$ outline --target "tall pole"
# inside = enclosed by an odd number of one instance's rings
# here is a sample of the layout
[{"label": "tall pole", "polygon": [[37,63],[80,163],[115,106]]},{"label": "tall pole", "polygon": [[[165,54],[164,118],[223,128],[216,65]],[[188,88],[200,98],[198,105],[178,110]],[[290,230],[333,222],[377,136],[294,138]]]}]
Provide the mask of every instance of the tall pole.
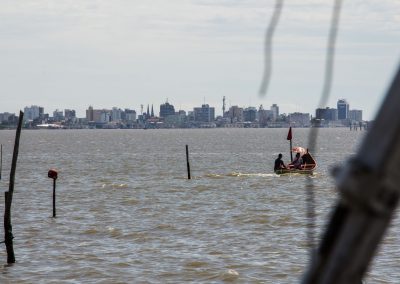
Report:
[{"label": "tall pole", "polygon": [[11,220],[11,207],[14,188],[15,176],[16,167],[19,149],[20,134],[21,132],[23,117],[24,113],[20,110],[19,116],[19,120],[15,138],[15,142],[14,147],[10,174],[9,187],[9,191],[5,193],[5,203],[4,224],[5,242],[7,254],[7,263],[15,263],[15,258],[13,246],[13,238]]},{"label": "tall pole", "polygon": [[53,218],[57,217],[56,216],[56,180],[54,177],[53,182]]},{"label": "tall pole", "polygon": [[48,177],[52,179],[53,179],[53,218],[57,217],[56,216],[56,179],[58,178],[58,174],[57,170],[53,169],[50,169],[48,172]]},{"label": "tall pole", "polygon": [[189,160],[189,154],[188,145],[186,145],[186,155],[187,169],[188,179],[191,179],[190,167]]}]

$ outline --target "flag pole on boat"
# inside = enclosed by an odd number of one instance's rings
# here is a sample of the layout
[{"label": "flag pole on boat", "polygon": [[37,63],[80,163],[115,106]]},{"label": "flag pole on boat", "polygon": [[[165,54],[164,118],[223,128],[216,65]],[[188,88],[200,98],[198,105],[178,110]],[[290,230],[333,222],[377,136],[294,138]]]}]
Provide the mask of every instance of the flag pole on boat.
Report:
[{"label": "flag pole on boat", "polygon": [[292,145],[292,128],[290,127],[288,132],[287,139],[288,140],[290,141],[290,152],[291,162],[293,162],[293,158]]}]

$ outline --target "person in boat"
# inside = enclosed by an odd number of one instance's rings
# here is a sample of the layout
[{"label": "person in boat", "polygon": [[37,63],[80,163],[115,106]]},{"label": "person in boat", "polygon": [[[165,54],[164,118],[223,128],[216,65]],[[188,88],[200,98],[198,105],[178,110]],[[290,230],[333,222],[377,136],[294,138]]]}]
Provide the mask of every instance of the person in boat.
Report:
[{"label": "person in boat", "polygon": [[275,161],[274,167],[274,171],[281,169],[285,169],[287,168],[283,161],[282,160],[282,156],[281,152],[278,156],[278,157]]},{"label": "person in boat", "polygon": [[301,157],[300,153],[297,153],[294,160],[293,161],[290,165],[294,167],[292,168],[298,169],[302,169],[303,159]]}]

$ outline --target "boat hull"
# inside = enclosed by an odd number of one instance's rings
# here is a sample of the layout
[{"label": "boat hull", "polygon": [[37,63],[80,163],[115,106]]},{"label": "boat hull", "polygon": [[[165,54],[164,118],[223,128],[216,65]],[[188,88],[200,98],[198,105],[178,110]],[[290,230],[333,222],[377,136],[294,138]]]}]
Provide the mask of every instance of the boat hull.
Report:
[{"label": "boat hull", "polygon": [[296,168],[292,165],[290,165],[286,168],[279,169],[275,170],[275,173],[279,175],[286,174],[298,174],[313,175],[315,168],[316,170],[317,164],[315,160],[308,151],[306,153],[302,155],[303,163],[300,168]]},{"label": "boat hull", "polygon": [[279,175],[286,174],[298,174],[313,175],[314,171],[314,169],[280,169],[275,171],[275,173]]}]

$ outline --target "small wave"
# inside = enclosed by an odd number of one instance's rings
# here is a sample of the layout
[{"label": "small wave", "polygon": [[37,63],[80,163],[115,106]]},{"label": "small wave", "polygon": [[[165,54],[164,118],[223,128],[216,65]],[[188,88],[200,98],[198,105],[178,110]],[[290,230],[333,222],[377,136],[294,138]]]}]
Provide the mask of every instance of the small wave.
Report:
[{"label": "small wave", "polygon": [[117,237],[122,235],[120,230],[110,226],[108,226],[107,228],[108,234],[109,232],[112,237]]},{"label": "small wave", "polygon": [[280,176],[274,173],[245,173],[237,172],[234,172],[227,174],[227,176],[232,177],[277,177]]},{"label": "small wave", "polygon": [[128,184],[120,183],[121,184],[117,183],[111,183],[109,184],[105,183],[100,186],[104,189],[124,189],[129,188]]},{"label": "small wave", "polygon": [[224,178],[224,176],[219,174],[207,174],[203,177],[214,179],[217,179]]}]

